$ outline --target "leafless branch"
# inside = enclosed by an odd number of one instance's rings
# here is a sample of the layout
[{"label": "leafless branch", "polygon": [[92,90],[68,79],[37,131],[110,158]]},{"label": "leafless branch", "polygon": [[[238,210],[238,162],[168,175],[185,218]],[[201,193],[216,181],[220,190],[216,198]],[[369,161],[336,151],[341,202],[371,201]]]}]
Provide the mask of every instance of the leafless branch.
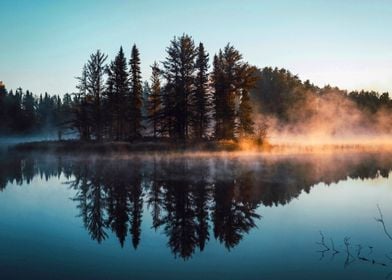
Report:
[{"label": "leafless branch", "polygon": [[325,248],[325,251],[329,251],[331,249],[326,245],[325,240],[325,238],[322,232],[323,231],[319,231],[319,232],[321,236],[321,242],[317,242],[317,244]]},{"label": "leafless branch", "polygon": [[383,229],[385,233],[390,240],[392,240],[392,236],[391,235],[388,231],[385,224],[382,211],[381,210],[381,209],[377,203],[377,207],[379,212],[380,217],[379,218],[375,218],[376,221],[381,223],[383,227]]}]

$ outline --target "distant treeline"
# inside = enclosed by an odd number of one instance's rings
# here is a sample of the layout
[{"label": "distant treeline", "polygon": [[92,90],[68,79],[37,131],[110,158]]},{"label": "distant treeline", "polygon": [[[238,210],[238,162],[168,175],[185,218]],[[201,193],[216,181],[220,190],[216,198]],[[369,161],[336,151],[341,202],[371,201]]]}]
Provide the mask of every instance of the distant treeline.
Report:
[{"label": "distant treeline", "polygon": [[4,85],[0,81],[0,136],[23,136],[35,134],[48,133],[56,136],[59,130],[64,130],[63,125],[71,120],[72,116],[72,107],[74,103],[70,94],[65,94],[62,99],[60,96],[51,96],[46,93],[37,97],[28,91],[24,91],[20,88],[14,90],[7,91]]},{"label": "distant treeline", "polygon": [[372,91],[349,92],[327,86],[320,88],[307,81],[303,82],[296,76],[284,69],[270,68],[259,69],[244,61],[239,51],[229,44],[213,56],[211,69],[208,55],[202,43],[196,45],[192,37],[185,34],[172,40],[166,50],[168,54],[162,63],[155,62],[151,67],[151,80],[143,82],[141,76],[139,51],[135,44],[132,48],[130,58],[126,59],[122,46],[112,62],[107,62],[107,55],[98,50],[91,55],[78,78],[77,92],[60,97],[46,95],[37,97],[28,91],[24,92],[19,88],[15,92],[6,90],[4,85],[0,84],[0,133],[4,135],[29,134],[50,130],[55,133],[63,131],[76,131],[82,140],[104,140],[123,141],[139,139],[143,137],[177,139],[175,140],[232,139],[243,137],[264,137],[266,125],[260,116],[272,116],[281,123],[298,124],[320,113],[320,103],[326,103],[333,99],[338,102],[332,103],[336,108],[348,102],[355,104],[357,109],[369,116],[382,112],[392,113],[392,101],[387,93],[380,94]]},{"label": "distant treeline", "polygon": [[[353,124],[358,125],[362,122],[368,122],[368,126],[376,125],[377,122],[384,122],[382,128],[386,129],[387,125],[385,122],[389,122],[389,127],[392,128],[392,102],[387,92],[381,94],[374,91],[351,91],[351,92],[327,85],[321,88],[312,84],[307,79],[304,83],[295,75],[284,69],[267,67],[256,71],[257,82],[250,95],[256,113],[274,117],[283,125],[291,124],[298,127],[305,123],[309,123],[312,117],[320,127],[323,123],[323,120],[334,123],[333,127],[338,129],[337,120],[340,119],[342,126],[345,125],[347,129],[352,129]],[[304,126],[309,130],[312,126]],[[354,118],[358,121],[355,123]]]}]

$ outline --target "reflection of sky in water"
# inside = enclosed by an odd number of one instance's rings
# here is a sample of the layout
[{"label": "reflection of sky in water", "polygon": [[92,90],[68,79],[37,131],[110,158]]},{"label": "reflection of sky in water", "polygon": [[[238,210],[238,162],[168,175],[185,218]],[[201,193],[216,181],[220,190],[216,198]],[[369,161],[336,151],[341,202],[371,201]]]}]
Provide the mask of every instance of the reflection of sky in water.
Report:
[{"label": "reflection of sky in water", "polygon": [[[202,253],[197,247],[193,257],[185,261],[180,258],[174,258],[167,245],[168,238],[160,227],[156,232],[152,228],[152,217],[145,203],[143,207],[143,218],[141,228],[141,240],[138,248],[134,251],[129,235],[122,249],[114,233],[108,230],[109,238],[100,244],[90,238],[84,226],[73,198],[77,192],[64,183],[74,178],[52,177],[46,180],[37,176],[28,184],[18,185],[10,182],[0,194],[0,270],[5,279],[13,278],[82,279],[136,278],[195,279],[205,278],[220,279],[280,279],[284,278],[299,279],[384,279],[392,270],[392,266],[384,254],[392,252],[392,243],[383,232],[381,225],[373,219],[378,215],[376,204],[381,205],[387,225],[392,229],[392,181],[390,172],[389,179],[380,177],[373,179],[349,179],[326,185],[322,182],[318,183],[311,189],[309,194],[303,191],[295,198],[285,205],[273,206],[259,206],[256,211],[263,217],[256,221],[257,228],[251,229],[236,246],[229,251],[215,238],[210,227],[210,239]],[[345,256],[343,238],[347,236],[351,237],[353,255],[356,255],[356,244],[362,244],[365,255],[367,246],[374,246],[372,258],[385,261],[389,267],[377,266],[357,260],[344,269]],[[318,230],[322,230],[328,241],[332,237],[336,247],[340,252],[332,259],[329,252],[320,260],[319,246],[315,243],[320,241]]]}]

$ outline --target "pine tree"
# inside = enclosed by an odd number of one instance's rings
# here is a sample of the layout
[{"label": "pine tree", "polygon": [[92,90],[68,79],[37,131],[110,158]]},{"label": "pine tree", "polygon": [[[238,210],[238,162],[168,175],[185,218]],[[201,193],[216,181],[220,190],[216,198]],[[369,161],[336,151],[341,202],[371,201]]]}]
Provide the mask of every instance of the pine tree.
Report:
[{"label": "pine tree", "polygon": [[104,93],[104,79],[103,77],[106,69],[105,62],[108,56],[104,54],[98,49],[95,53],[90,55],[90,58],[87,64],[87,88],[90,98],[91,96],[92,112],[92,126],[94,135],[97,141],[101,141],[102,139],[103,117],[102,114],[102,97]]},{"label": "pine tree", "polygon": [[210,98],[208,90],[208,55],[205,51],[204,46],[201,42],[198,48],[198,53],[195,66],[196,68],[195,88],[193,98],[193,125],[195,137],[198,139],[202,139],[206,134],[208,127],[210,119]]},{"label": "pine tree", "polygon": [[[73,126],[78,130],[81,140],[90,140],[91,136],[91,125],[90,108],[88,100],[87,81],[88,70],[87,69],[87,65],[84,65],[81,76],[77,77],[78,83],[76,87],[78,90],[75,97],[75,105],[74,107],[75,119],[73,122]],[[44,113],[44,103],[41,95],[40,100],[39,110],[41,113],[41,122],[45,118]]]},{"label": "pine tree", "polygon": [[65,93],[62,99],[61,118],[61,124],[63,129],[67,131],[67,130],[72,129],[72,125],[71,125],[73,120],[72,117],[72,113],[73,101],[70,93]]},{"label": "pine tree", "polygon": [[36,126],[36,113],[35,109],[36,103],[35,105],[35,100],[32,93],[31,93],[27,90],[22,99],[23,119],[24,126],[23,130],[25,130],[25,132],[32,132],[34,129],[35,124]]},{"label": "pine tree", "polygon": [[[239,129],[238,133],[241,134],[238,136],[249,136],[254,134],[254,125],[252,108],[249,94],[250,90],[254,88],[257,81],[258,80],[256,76],[257,68],[252,66],[249,66],[248,63],[243,63],[239,69],[239,73],[238,88],[237,95],[240,94],[241,98],[238,115]],[[264,127],[264,124],[258,124]]]},{"label": "pine tree", "polygon": [[127,109],[130,107],[126,105],[128,100],[129,94],[129,90],[128,75],[126,59],[123,51],[122,47],[121,47],[115,59],[107,70],[108,75],[107,86],[107,91],[106,93],[109,110],[110,118],[114,122],[110,125],[114,127],[113,132],[115,140],[125,140],[126,136],[126,132],[125,121],[127,118]]},{"label": "pine tree", "polygon": [[149,97],[148,118],[150,123],[152,124],[153,133],[153,137],[156,138],[160,129],[160,117],[159,115],[161,111],[162,102],[161,101],[161,95],[160,74],[160,70],[158,65],[156,61],[152,66],[151,87],[151,93]]},{"label": "pine tree", "polygon": [[141,125],[143,129],[143,133],[144,135],[149,128],[148,112],[149,106],[149,97],[151,94],[151,90],[150,85],[148,81],[144,81],[143,83],[142,96],[142,106],[141,110],[142,120]]},{"label": "pine tree", "polygon": [[252,107],[250,103],[250,100],[249,95],[247,91],[242,92],[241,102],[239,108],[238,114],[239,124],[239,134],[241,137],[248,136],[254,134],[254,122],[252,119]]},{"label": "pine tree", "polygon": [[141,133],[142,125],[141,123],[142,119],[142,115],[141,111],[143,102],[142,99],[142,85],[140,65],[140,58],[139,51],[135,45],[133,45],[131,54],[130,65],[130,101],[129,99],[130,105],[129,117],[130,127],[129,136],[131,140],[141,137]]},{"label": "pine tree", "polygon": [[218,55],[214,57],[214,67],[213,74],[214,88],[215,90],[214,95],[215,117],[216,121],[215,128],[215,137],[218,139],[235,139],[236,107],[236,98],[239,98],[244,92],[248,92],[254,85],[256,81],[254,77],[255,68],[242,61],[242,55],[232,46],[228,44],[223,51],[220,50]]},{"label": "pine tree", "polygon": [[15,94],[11,96],[11,105],[9,111],[10,115],[10,119],[12,122],[11,126],[11,130],[15,133],[19,133],[23,131],[23,116],[22,105],[23,91],[20,87],[16,89]]},{"label": "pine tree", "polygon": [[212,75],[214,92],[213,94],[214,112],[215,127],[214,131],[214,135],[216,139],[221,139],[224,137],[223,124],[225,120],[224,117],[224,108],[226,107],[225,100],[225,85],[222,61],[223,60],[222,56],[223,56],[221,49],[218,55],[215,55],[213,61],[213,71]]},{"label": "pine tree", "polygon": [[[167,49],[167,58],[163,63],[164,69],[163,73],[166,80],[165,93],[168,101],[173,101],[173,104],[164,104],[173,107],[166,108],[169,115],[169,123],[173,122],[173,132],[171,136],[175,136],[184,141],[189,136],[190,116],[190,105],[194,82],[195,62],[195,58],[197,55],[197,50],[195,47],[193,39],[189,36],[185,34],[178,38],[175,37],[171,42],[171,44]],[[171,97],[166,95],[173,95]]]},{"label": "pine tree", "polygon": [[7,91],[5,86],[1,80],[0,83],[0,133],[3,133],[6,129],[6,121],[7,116],[6,107],[6,103]]}]

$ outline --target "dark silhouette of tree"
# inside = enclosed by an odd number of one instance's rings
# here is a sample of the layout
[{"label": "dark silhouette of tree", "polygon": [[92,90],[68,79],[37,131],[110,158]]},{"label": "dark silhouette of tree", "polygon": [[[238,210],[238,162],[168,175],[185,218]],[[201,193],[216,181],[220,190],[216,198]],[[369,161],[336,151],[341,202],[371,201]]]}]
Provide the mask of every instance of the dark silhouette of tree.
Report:
[{"label": "dark silhouette of tree", "polygon": [[242,61],[242,55],[232,46],[228,44],[223,51],[221,49],[219,52],[214,58],[213,66],[214,66],[212,78],[213,78],[214,88],[215,126],[215,137],[218,139],[234,139],[235,135],[236,103],[236,98],[240,98],[243,93],[248,91],[252,88],[255,81],[253,74],[255,68],[251,67],[246,63]]},{"label": "dark silhouette of tree", "polygon": [[88,101],[91,99],[92,109],[92,131],[97,141],[102,141],[103,131],[102,99],[104,94],[105,89],[104,84],[105,62],[108,56],[104,54],[98,49],[95,53],[91,54],[90,58],[86,65],[87,67],[87,78],[86,76],[87,83]]},{"label": "dark silhouette of tree", "polygon": [[24,126],[23,130],[28,132],[32,132],[34,130],[36,123],[36,103],[32,93],[31,93],[27,90],[22,99],[22,104],[23,116],[24,120],[23,122]]},{"label": "dark silhouette of tree", "polygon": [[14,131],[18,132],[19,131],[23,133],[24,128],[23,127],[23,118],[22,103],[23,93],[22,88],[18,87],[20,88],[16,89],[15,94],[11,94],[13,93],[11,91],[10,98],[11,96],[9,112],[10,114],[12,113],[13,115],[11,125],[11,130]]},{"label": "dark silhouette of tree", "polygon": [[129,136],[131,140],[142,137],[141,136],[142,123],[141,125],[142,118],[142,113],[141,111],[143,102],[142,97],[142,82],[140,66],[140,62],[139,51],[135,45],[133,45],[132,50],[130,62],[130,84],[129,113],[129,117],[130,127]]},{"label": "dark silhouette of tree", "polygon": [[192,123],[194,134],[197,139],[201,139],[207,135],[207,129],[208,129],[211,117],[211,99],[209,93],[209,87],[208,64],[208,55],[205,51],[204,46],[201,42],[198,48],[198,52],[195,65],[196,71],[195,84],[195,88],[192,102],[193,106],[192,110],[193,114],[192,119]]},{"label": "dark silhouette of tree", "polygon": [[252,112],[252,107],[250,103],[250,100],[248,92],[244,91],[241,98],[238,114],[239,123],[239,127],[238,128],[240,137],[247,136],[254,134],[254,124]]},{"label": "dark silhouette of tree", "polygon": [[151,94],[151,89],[150,85],[148,81],[144,81],[143,85],[142,96],[142,107],[141,111],[142,117],[141,125],[143,129],[142,130],[142,137],[145,136],[150,135],[151,129],[149,126],[149,97]]},{"label": "dark silhouette of tree", "polygon": [[193,90],[195,67],[195,59],[197,55],[197,50],[195,47],[193,39],[189,36],[184,34],[180,37],[172,40],[170,45],[167,49],[167,57],[163,64],[164,68],[163,75],[166,80],[165,95],[169,95],[170,100],[163,105],[168,107],[167,113],[173,128],[170,136],[174,136],[182,141],[189,137],[190,119],[190,113],[191,95]]},{"label": "dark silhouette of tree", "polygon": [[5,86],[1,80],[0,82],[0,133],[4,133],[6,131],[7,123],[7,111],[6,113],[7,107],[6,105],[7,91],[5,87]]},{"label": "dark silhouette of tree", "polygon": [[125,121],[127,118],[127,109],[130,106],[127,106],[129,99],[129,85],[128,80],[127,65],[125,56],[122,47],[121,47],[119,52],[115,58],[115,59],[110,65],[107,70],[108,74],[107,87],[108,87],[107,96],[107,100],[110,118],[113,123],[109,124],[109,125],[114,127],[113,131],[113,135],[115,140],[125,140],[126,135],[125,130]]},{"label": "dark silhouette of tree", "polygon": [[81,76],[77,78],[79,82],[77,86],[78,92],[76,95],[74,108],[75,112],[75,119],[72,125],[78,130],[81,140],[90,140],[91,136],[91,107],[89,103],[88,91],[87,84],[87,80],[88,72],[87,65],[84,65]]},{"label": "dark silhouette of tree", "polygon": [[[294,106],[294,104],[304,99],[304,94],[307,90],[302,84],[298,77],[284,69],[267,67],[255,73],[258,78],[257,82],[250,95],[253,102],[259,106],[259,110],[265,113],[274,115],[282,121],[286,122],[290,119],[291,115],[289,114],[290,106]],[[313,86],[308,84],[307,87],[311,90],[315,89]]]},{"label": "dark silhouette of tree", "polygon": [[160,120],[161,116],[160,116],[162,108],[161,93],[160,74],[160,70],[158,65],[155,61],[152,66],[151,87],[151,93],[148,98],[149,102],[148,113],[148,117],[149,121],[152,125],[153,136],[155,139],[158,135],[158,133],[161,129],[160,124]]},{"label": "dark silhouette of tree", "polygon": [[213,61],[213,70],[212,75],[214,92],[213,96],[214,110],[214,119],[215,121],[214,136],[218,139],[223,137],[223,133],[224,127],[223,128],[224,116],[224,111],[225,107],[227,107],[225,99],[225,85],[222,61],[222,57],[223,55],[221,49],[218,55],[215,55]]}]

